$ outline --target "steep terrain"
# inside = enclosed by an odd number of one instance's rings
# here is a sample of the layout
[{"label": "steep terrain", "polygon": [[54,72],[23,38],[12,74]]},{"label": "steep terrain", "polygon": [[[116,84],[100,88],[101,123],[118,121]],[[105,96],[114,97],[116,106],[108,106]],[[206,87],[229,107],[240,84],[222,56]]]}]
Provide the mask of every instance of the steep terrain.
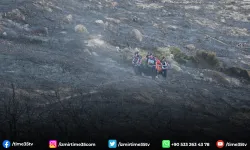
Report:
[{"label": "steep terrain", "polygon": [[31,138],[27,133],[43,139],[61,136],[69,139],[75,137],[76,133],[85,136],[108,138],[143,137],[147,139],[159,139],[168,137],[196,139],[201,138],[209,140],[220,138],[248,139],[250,131],[250,88],[248,79],[239,77],[237,73],[233,76],[225,74],[217,69],[204,67],[195,67],[174,62],[175,66],[169,72],[167,82],[160,79],[153,80],[148,77],[141,77],[135,76],[130,65],[124,62],[124,53],[130,56],[136,49],[154,52],[155,49],[162,47],[179,47],[184,54],[189,56],[193,55],[199,50],[203,50],[215,52],[218,60],[223,63],[223,67],[237,67],[249,73],[243,77],[249,77],[250,61],[250,15],[250,3],[245,0],[219,0],[215,1],[197,0],[163,0],[159,1],[145,0],[115,0],[85,0],[0,0],[0,49],[1,121],[1,136],[11,138]]}]

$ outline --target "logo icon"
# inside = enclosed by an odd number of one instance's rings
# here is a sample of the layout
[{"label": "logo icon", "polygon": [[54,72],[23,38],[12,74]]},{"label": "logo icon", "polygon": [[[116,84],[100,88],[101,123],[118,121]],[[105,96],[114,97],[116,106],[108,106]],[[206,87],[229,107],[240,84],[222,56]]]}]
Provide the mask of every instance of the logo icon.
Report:
[{"label": "logo icon", "polygon": [[8,140],[4,140],[2,144],[3,147],[5,148],[9,148],[11,146],[11,142]]},{"label": "logo icon", "polygon": [[162,140],[162,148],[170,148],[170,140]]},{"label": "logo icon", "polygon": [[57,148],[57,140],[50,140],[49,143],[49,148]]},{"label": "logo icon", "polygon": [[111,148],[117,148],[117,140],[109,140],[108,143],[108,147]]},{"label": "logo icon", "polygon": [[216,142],[216,146],[219,148],[223,148],[224,146],[224,141],[223,140],[219,140]]}]

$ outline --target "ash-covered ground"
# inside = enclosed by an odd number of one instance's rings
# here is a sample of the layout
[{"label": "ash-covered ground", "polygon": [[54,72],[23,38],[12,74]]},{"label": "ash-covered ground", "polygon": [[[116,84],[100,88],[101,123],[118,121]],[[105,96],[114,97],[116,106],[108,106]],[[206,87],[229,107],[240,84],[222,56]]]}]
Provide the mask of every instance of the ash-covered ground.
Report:
[{"label": "ash-covered ground", "polygon": [[[66,139],[74,138],[76,135],[87,136],[94,139],[100,137],[104,139],[113,138],[143,137],[147,139],[177,138],[188,139],[245,139],[249,138],[250,130],[250,88],[249,84],[250,56],[250,2],[246,0],[154,0],[115,0],[0,0],[0,90],[1,102],[0,117],[1,124],[0,135],[5,138],[20,139],[60,137]],[[167,81],[135,76],[131,66],[124,61],[124,53],[132,57],[133,52],[137,49],[153,52],[156,48],[179,47],[182,52],[189,56],[193,55],[199,50],[213,51],[224,68],[236,67],[243,70],[243,74],[235,72],[231,74],[209,67],[196,67],[192,65],[182,64],[172,61],[175,65],[168,73]]]}]

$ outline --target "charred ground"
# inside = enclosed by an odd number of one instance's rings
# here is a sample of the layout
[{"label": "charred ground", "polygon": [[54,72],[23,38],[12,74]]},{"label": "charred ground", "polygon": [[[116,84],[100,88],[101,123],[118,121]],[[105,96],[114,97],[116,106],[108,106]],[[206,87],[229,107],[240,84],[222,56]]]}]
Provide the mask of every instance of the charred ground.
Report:
[{"label": "charred ground", "polygon": [[[145,139],[180,138],[217,140],[217,138],[226,139],[247,139],[250,132],[249,124],[250,120],[249,81],[249,49],[246,44],[243,48],[237,44],[249,42],[249,13],[250,5],[245,1],[190,1],[141,1],[137,0],[117,1],[102,1],[94,0],[90,1],[70,0],[46,0],[40,1],[18,0],[14,1],[2,0],[0,4],[0,39],[1,49],[0,58],[1,110],[1,137],[11,139],[22,139],[37,138],[44,139],[61,137],[66,140],[78,137],[99,138],[135,138],[144,137]],[[211,67],[199,67],[192,65],[176,63],[175,67],[169,73],[167,82],[160,79],[155,81],[149,78],[135,76],[131,68],[124,60],[124,54],[131,55],[136,47],[144,51],[153,51],[160,47],[179,47],[182,53],[188,56],[192,56],[198,51],[203,49],[217,53],[216,57],[220,62],[220,69]],[[234,67],[246,71],[244,78],[240,78],[238,73],[225,74],[221,69],[227,68]],[[75,32],[75,26],[80,24],[84,25],[87,31]],[[136,28],[140,33],[134,32]]]}]

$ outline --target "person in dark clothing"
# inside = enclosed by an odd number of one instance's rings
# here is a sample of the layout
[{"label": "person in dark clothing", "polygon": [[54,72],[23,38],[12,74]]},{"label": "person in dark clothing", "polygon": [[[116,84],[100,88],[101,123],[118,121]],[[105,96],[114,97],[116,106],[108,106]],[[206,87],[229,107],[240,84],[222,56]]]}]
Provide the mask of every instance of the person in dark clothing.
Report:
[{"label": "person in dark clothing", "polygon": [[135,52],[134,57],[133,55],[132,63],[134,70],[136,74],[141,74],[141,64],[142,58],[139,54],[139,52]]},{"label": "person in dark clothing", "polygon": [[134,56],[132,60],[132,64],[138,66],[141,64],[141,55],[140,57],[139,52],[135,52]]},{"label": "person in dark clothing", "polygon": [[156,63],[156,59],[151,52],[149,56],[148,55],[147,67],[152,70],[151,71],[152,74],[157,76]]},{"label": "person in dark clothing", "polygon": [[170,65],[166,60],[166,59],[164,56],[161,60],[162,70],[162,75],[164,78],[165,80],[167,76],[167,70],[169,69]]},{"label": "person in dark clothing", "polygon": [[146,61],[148,64],[148,59],[151,54],[152,56],[152,54],[148,52],[146,56]]}]

